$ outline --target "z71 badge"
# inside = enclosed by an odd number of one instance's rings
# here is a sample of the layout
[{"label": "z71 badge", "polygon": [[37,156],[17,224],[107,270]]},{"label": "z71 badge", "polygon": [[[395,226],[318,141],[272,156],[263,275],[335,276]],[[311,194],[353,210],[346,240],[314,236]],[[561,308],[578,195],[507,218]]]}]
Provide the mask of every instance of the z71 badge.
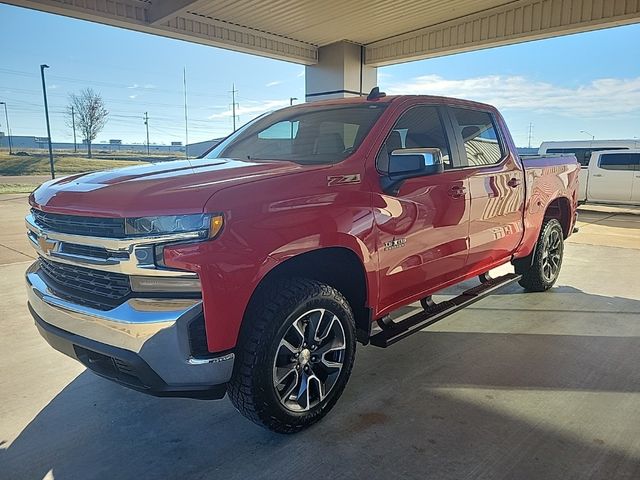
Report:
[{"label": "z71 badge", "polygon": [[407,239],[405,238],[401,238],[397,239],[394,239],[390,241],[384,243],[384,250],[390,250],[402,247],[406,245]]},{"label": "z71 badge", "polygon": [[327,176],[327,186],[345,185],[352,184],[358,184],[361,182],[361,178],[360,174],[350,174],[346,175]]}]

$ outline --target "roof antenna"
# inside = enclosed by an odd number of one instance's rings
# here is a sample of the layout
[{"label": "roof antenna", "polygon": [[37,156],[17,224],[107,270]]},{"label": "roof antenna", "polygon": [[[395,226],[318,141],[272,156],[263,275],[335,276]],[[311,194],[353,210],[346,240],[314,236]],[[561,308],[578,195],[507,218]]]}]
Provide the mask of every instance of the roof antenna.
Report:
[{"label": "roof antenna", "polygon": [[376,86],[375,88],[374,86],[367,97],[368,102],[369,101],[378,100],[378,99],[386,96],[386,92],[380,92],[380,88]]}]

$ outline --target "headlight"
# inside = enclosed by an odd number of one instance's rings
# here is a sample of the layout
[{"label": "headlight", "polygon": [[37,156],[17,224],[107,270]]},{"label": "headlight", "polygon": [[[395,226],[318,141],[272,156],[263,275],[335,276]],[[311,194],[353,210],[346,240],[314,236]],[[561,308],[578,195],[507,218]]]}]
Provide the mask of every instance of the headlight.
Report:
[{"label": "headlight", "polygon": [[125,234],[133,236],[148,236],[189,232],[197,232],[201,238],[214,238],[222,229],[225,220],[221,214],[191,214],[189,215],[155,216],[149,217],[127,218],[125,224]]}]

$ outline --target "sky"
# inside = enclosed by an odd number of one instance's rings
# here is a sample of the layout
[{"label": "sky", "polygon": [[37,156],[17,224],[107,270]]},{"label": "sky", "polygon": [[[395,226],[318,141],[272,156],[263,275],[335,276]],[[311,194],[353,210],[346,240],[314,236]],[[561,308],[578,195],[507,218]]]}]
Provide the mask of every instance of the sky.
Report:
[{"label": "sky", "polygon": [[[146,137],[143,115],[148,112],[150,142],[161,144],[185,140],[183,72],[186,68],[189,143],[224,136],[232,131],[231,90],[235,84],[238,121],[239,125],[264,112],[288,105],[291,97],[304,98],[304,66],[122,29],[6,5],[0,3],[0,100],[8,104],[12,135],[46,136],[39,65],[45,63],[50,66],[46,73],[53,141],[73,141],[65,113],[69,95],[89,86],[101,94],[110,113],[106,127],[98,136],[97,142],[120,138],[126,143],[143,143]],[[529,142],[529,124],[533,125],[532,147],[549,140],[589,139],[591,134],[597,139],[640,138],[640,24],[412,62],[378,69],[378,85],[389,94],[434,94],[482,101],[497,106],[504,116],[518,147],[527,147]],[[0,131],[5,131],[4,115],[0,115]]]}]

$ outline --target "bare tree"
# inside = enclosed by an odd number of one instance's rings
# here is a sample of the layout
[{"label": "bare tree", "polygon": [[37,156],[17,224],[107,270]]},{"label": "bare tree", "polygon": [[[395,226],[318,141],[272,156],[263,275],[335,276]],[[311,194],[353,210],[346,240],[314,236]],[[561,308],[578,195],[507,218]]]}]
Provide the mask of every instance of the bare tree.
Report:
[{"label": "bare tree", "polygon": [[76,127],[80,132],[83,138],[87,142],[88,154],[88,158],[92,157],[91,146],[97,135],[104,127],[106,123],[108,114],[101,96],[90,88],[86,88],[78,94],[71,94],[69,98],[70,103],[67,108],[68,115],[71,116],[72,106],[74,110],[76,118]]}]

